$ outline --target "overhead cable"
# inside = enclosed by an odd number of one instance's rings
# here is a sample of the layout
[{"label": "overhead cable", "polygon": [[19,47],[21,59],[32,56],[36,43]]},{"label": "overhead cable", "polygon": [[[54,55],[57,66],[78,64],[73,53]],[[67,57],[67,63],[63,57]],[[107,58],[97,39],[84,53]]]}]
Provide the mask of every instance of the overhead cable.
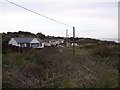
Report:
[{"label": "overhead cable", "polygon": [[38,15],[39,15],[43,17],[53,21],[67,26],[69,27],[73,27],[73,26],[66,24],[57,20],[51,18],[39,13],[34,11],[22,6],[8,0],[4,0],[14,5],[26,10]]}]

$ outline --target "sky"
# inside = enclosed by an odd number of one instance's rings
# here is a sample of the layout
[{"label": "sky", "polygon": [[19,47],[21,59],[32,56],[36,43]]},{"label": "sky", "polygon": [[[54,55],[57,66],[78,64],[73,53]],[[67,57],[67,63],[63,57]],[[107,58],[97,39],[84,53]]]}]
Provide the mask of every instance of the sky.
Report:
[{"label": "sky", "polygon": [[66,35],[66,30],[68,30],[69,37],[72,37],[73,27],[75,27],[75,33],[76,37],[84,37],[100,39],[101,38],[118,38],[118,1],[120,0],[8,0],[10,1],[41,14],[61,22],[66,24],[72,26],[72,27],[67,26],[53,21],[41,16],[23,9],[12,4],[4,0],[0,0],[0,32],[9,32],[26,31],[31,32],[36,34],[36,33],[40,32],[46,35],[59,36],[65,37]]}]

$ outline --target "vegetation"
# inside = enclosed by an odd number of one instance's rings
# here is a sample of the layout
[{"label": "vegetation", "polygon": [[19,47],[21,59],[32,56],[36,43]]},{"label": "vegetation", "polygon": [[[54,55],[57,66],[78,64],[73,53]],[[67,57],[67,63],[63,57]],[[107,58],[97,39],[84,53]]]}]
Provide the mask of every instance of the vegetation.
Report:
[{"label": "vegetation", "polygon": [[[28,51],[21,53],[15,52],[3,46],[2,61],[2,65],[3,71],[2,69],[3,74],[3,78],[2,85],[3,83],[3,88],[117,88],[119,87],[118,82],[118,75],[119,77],[118,68],[119,68],[118,59],[120,56],[120,45],[119,43],[103,41],[87,38],[88,39],[82,38],[77,38],[76,41],[80,46],[79,47],[75,47],[75,55],[73,55],[72,51],[72,47],[62,47],[64,48],[57,47],[53,47],[45,48],[40,50],[32,49]],[[3,38],[3,42],[7,41],[6,37],[10,37],[7,33]],[[67,41],[72,42],[71,38]],[[45,36],[45,38],[49,37],[50,39],[50,36]],[[37,34],[40,35],[42,34]]]},{"label": "vegetation", "polygon": [[118,69],[117,71],[118,65],[118,54],[117,56],[118,48],[120,51],[120,48],[116,47],[119,45],[115,45],[111,47],[110,48],[110,45],[103,46],[105,45],[98,45],[100,46],[96,46],[93,50],[93,47],[86,48],[86,46],[81,49],[82,48],[76,48],[77,53],[76,51],[75,55],[72,54],[72,50],[70,47],[66,48],[59,48],[55,47],[47,48],[40,50],[34,50],[34,49],[27,52],[22,53],[18,53],[11,51],[12,53],[3,54],[3,88],[45,88],[95,88],[117,88],[118,86]]}]

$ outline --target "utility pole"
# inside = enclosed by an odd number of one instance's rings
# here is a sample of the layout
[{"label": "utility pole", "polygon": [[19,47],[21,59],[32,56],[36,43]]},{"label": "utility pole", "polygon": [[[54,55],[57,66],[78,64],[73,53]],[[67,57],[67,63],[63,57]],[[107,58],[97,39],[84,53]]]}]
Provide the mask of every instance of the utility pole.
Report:
[{"label": "utility pole", "polygon": [[66,30],[66,48],[68,45],[68,30]]},{"label": "utility pole", "polygon": [[74,46],[75,40],[75,27],[73,27],[73,56],[75,53],[75,44]]},{"label": "utility pole", "polygon": [[68,30],[66,30],[66,39],[68,36]]},{"label": "utility pole", "polygon": [[66,48],[67,46],[67,34],[68,30],[66,30]]}]

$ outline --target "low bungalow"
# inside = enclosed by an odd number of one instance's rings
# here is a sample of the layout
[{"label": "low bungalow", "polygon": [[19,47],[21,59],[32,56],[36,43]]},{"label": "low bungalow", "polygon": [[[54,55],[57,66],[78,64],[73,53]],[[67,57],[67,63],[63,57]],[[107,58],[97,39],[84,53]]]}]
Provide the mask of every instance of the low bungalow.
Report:
[{"label": "low bungalow", "polygon": [[44,48],[44,44],[42,40],[39,38],[26,38],[18,37],[16,38],[11,38],[11,40],[7,43],[9,44],[20,47],[25,47],[38,48]]},{"label": "low bungalow", "polygon": [[79,46],[78,43],[71,43],[71,46],[73,46],[73,45],[77,47]]},{"label": "low bungalow", "polygon": [[49,47],[52,45],[50,44],[48,39],[45,39],[43,40],[44,46]]},{"label": "low bungalow", "polygon": [[63,43],[64,43],[64,39],[53,39],[48,42],[52,45],[59,45]]},{"label": "low bungalow", "polygon": [[59,39],[60,44],[61,43],[64,43],[64,39]]}]

